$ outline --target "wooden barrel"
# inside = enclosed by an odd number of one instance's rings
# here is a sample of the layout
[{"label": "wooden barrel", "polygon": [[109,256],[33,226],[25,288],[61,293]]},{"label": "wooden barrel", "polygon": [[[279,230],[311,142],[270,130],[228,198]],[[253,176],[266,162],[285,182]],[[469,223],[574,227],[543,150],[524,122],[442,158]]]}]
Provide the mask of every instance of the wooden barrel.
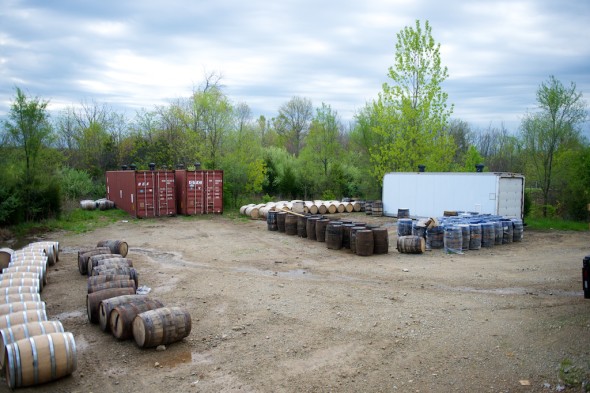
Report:
[{"label": "wooden barrel", "polygon": [[45,310],[46,306],[45,302],[41,301],[25,301],[23,302],[15,302],[0,304],[0,316],[9,314],[21,311],[38,310]]},{"label": "wooden barrel", "polygon": [[356,232],[360,230],[364,230],[365,228],[364,226],[360,226],[356,225],[351,228],[350,233],[350,249],[352,253],[356,254]]},{"label": "wooden barrel", "polygon": [[267,227],[268,231],[278,231],[278,227],[277,218],[278,212],[276,211],[269,211],[267,215]]},{"label": "wooden barrel", "polygon": [[15,287],[8,287],[0,288],[0,296],[4,296],[14,294],[23,294],[28,293],[32,294],[37,293],[37,295],[40,291],[40,288],[37,286],[19,286]]},{"label": "wooden barrel", "polygon": [[307,238],[310,240],[316,241],[316,233],[315,229],[316,225],[317,222],[320,218],[316,216],[312,216],[307,219],[306,224],[306,230]]},{"label": "wooden barrel", "polygon": [[145,297],[141,297],[115,306],[110,313],[109,318],[109,328],[114,337],[121,340],[131,338],[133,334],[133,330],[132,326],[134,318],[139,314],[148,311],[164,307],[164,304],[158,300]]},{"label": "wooden barrel", "polygon": [[469,250],[470,236],[470,228],[469,224],[458,224],[457,226],[461,229],[462,243],[462,248],[461,246],[462,251],[466,251]]},{"label": "wooden barrel", "polygon": [[41,281],[43,285],[47,285],[47,276],[45,267],[41,266],[25,265],[20,265],[16,266],[10,266],[2,270],[3,274],[16,273],[24,272],[35,273],[39,276]]},{"label": "wooden barrel", "polygon": [[59,255],[60,251],[59,246],[59,242],[57,241],[39,241],[41,242],[36,242],[31,244],[51,247],[53,250],[53,254],[55,263],[59,262]]},{"label": "wooden barrel", "polygon": [[7,314],[0,316],[0,329],[5,329],[17,325],[30,322],[42,321],[46,321],[47,319],[46,311],[43,309],[32,309],[34,310],[18,311],[13,313]]},{"label": "wooden barrel", "polygon": [[342,243],[342,247],[345,249],[349,249],[351,248],[350,244],[351,230],[355,225],[354,223],[345,223],[343,224]]},{"label": "wooden barrel", "polygon": [[388,254],[389,244],[388,232],[387,228],[379,227],[381,228],[376,228],[372,229],[374,242],[374,254]]},{"label": "wooden barrel", "polygon": [[62,323],[58,321],[38,321],[36,322],[31,322],[24,324],[16,325],[12,327],[0,330],[0,366],[3,370],[5,365],[4,362],[5,360],[6,346],[21,339],[26,339],[30,337],[40,335],[57,332],[65,332]]},{"label": "wooden barrel", "polygon": [[326,231],[325,242],[328,249],[338,250],[342,248],[342,244],[343,230],[342,223],[337,221],[333,221],[327,224]]},{"label": "wooden barrel", "polygon": [[513,242],[514,237],[513,232],[514,234],[514,227],[513,222],[509,219],[501,219],[500,221],[502,225],[503,233],[502,244],[508,244]]},{"label": "wooden barrel", "polygon": [[6,373],[8,385],[11,388],[30,386],[44,383],[58,379],[73,373],[77,367],[77,355],[74,336],[69,332],[40,335],[16,341],[6,347]]},{"label": "wooden barrel", "polygon": [[308,216],[297,216],[297,234],[298,236],[303,238],[307,238],[307,224]]},{"label": "wooden barrel", "polygon": [[403,219],[398,219],[397,224],[397,237],[412,235],[413,222],[411,219],[407,218],[401,218]]},{"label": "wooden barrel", "polygon": [[356,255],[363,256],[369,256],[373,255],[374,251],[374,244],[373,231],[369,229],[364,229],[356,231],[355,239],[356,245]]},{"label": "wooden barrel", "polygon": [[524,233],[524,224],[522,219],[514,218],[510,219],[513,223],[513,242],[522,242]]},{"label": "wooden barrel", "polygon": [[320,202],[317,206],[318,207],[318,211],[317,213],[321,215],[328,214],[328,206],[325,204]]},{"label": "wooden barrel", "polygon": [[89,293],[90,287],[99,284],[112,281],[126,280],[130,280],[128,275],[115,275],[117,274],[109,275],[105,275],[107,274],[103,275],[88,277],[87,282],[87,293]]},{"label": "wooden barrel", "polygon": [[348,213],[352,213],[354,211],[354,207],[352,203],[350,202],[346,202],[345,204],[344,202],[345,210]]},{"label": "wooden barrel", "polygon": [[140,348],[145,348],[168,344],[179,341],[190,334],[191,328],[191,318],[189,312],[185,309],[177,307],[169,307],[167,308],[161,308],[144,312],[136,316],[133,322],[133,335],[136,343]]},{"label": "wooden barrel", "polygon": [[0,280],[0,288],[13,287],[23,286],[28,287],[39,287],[41,291],[40,281],[37,276],[37,278],[8,278]]},{"label": "wooden barrel", "polygon": [[113,239],[107,240],[102,240],[97,243],[97,248],[104,247],[108,247],[112,254],[120,254],[122,257],[126,257],[128,253],[128,246],[127,242]]},{"label": "wooden barrel", "polygon": [[480,223],[471,223],[470,226],[470,237],[469,250],[479,250],[481,249],[482,241],[482,227]]},{"label": "wooden barrel", "polygon": [[319,219],[316,223],[316,240],[319,242],[325,242],[326,234],[326,228],[328,224],[331,221],[328,219]]},{"label": "wooden barrel", "polygon": [[285,234],[288,235],[297,235],[297,216],[287,213],[287,214],[285,218]]},{"label": "wooden barrel", "polygon": [[130,267],[122,266],[115,267],[107,265],[102,265],[94,267],[92,271],[93,275],[127,275],[131,279],[135,281],[135,286],[138,287],[138,274],[135,268]]},{"label": "wooden barrel", "polygon": [[399,219],[402,218],[410,218],[410,213],[409,209],[405,208],[398,208],[397,218]]},{"label": "wooden barrel", "polygon": [[97,266],[101,266],[105,265],[110,266],[124,266],[133,267],[133,263],[130,259],[121,257],[117,257],[94,259],[96,257],[101,257],[104,255],[98,255],[90,258],[87,263],[87,270],[88,276],[92,276],[93,269]]},{"label": "wooden barrel", "polygon": [[136,291],[135,281],[131,280],[127,278],[128,279],[111,281],[89,285],[88,286],[88,292],[86,293],[91,293],[101,291],[106,289],[115,288],[132,288]]},{"label": "wooden barrel", "polygon": [[314,215],[318,214],[318,207],[314,202],[310,201],[306,201],[305,205],[306,205],[308,213]]},{"label": "wooden barrel", "polygon": [[[37,269],[30,269],[28,270],[36,271],[41,274],[44,283],[47,283],[47,263],[43,260],[31,260],[28,259],[24,260],[16,260],[11,261],[8,267],[2,270],[5,272],[14,272],[14,267],[24,267],[39,268]],[[21,269],[22,272],[26,270]]]},{"label": "wooden barrel", "polygon": [[277,224],[278,232],[286,233],[285,232],[286,228],[285,227],[287,213],[284,211],[279,211],[277,215]]},{"label": "wooden barrel", "polygon": [[383,216],[383,204],[381,200],[375,200],[374,202],[373,200],[371,211],[372,209],[372,215],[376,217],[380,217]]},{"label": "wooden barrel", "polygon": [[101,300],[99,307],[99,321],[98,323],[101,330],[105,332],[109,332],[110,330],[109,320],[110,314],[114,307],[126,303],[135,299],[142,298],[146,298],[146,295],[131,294],[129,295],[123,295],[114,297],[107,299]]},{"label": "wooden barrel", "polygon": [[0,296],[0,304],[4,304],[18,302],[34,301],[38,302],[42,301],[39,293],[22,293],[20,294],[12,294],[4,295]]},{"label": "wooden barrel", "polygon": [[44,285],[43,282],[42,278],[38,272],[6,272],[8,273],[4,273],[0,274],[0,280],[12,279],[25,278],[29,278],[35,280],[36,284],[33,286],[38,286],[42,289]]},{"label": "wooden barrel", "polygon": [[419,254],[423,253],[425,250],[425,242],[424,238],[418,236],[414,236],[410,235],[411,236],[406,236],[398,237],[397,242],[397,249],[400,253]]},{"label": "wooden barrel", "polygon": [[47,264],[50,266],[54,265],[56,261],[55,251],[53,245],[49,244],[41,243],[31,243],[26,247],[18,251],[22,253],[27,253],[31,252],[35,254],[36,253],[41,252],[47,256]]},{"label": "wooden barrel", "polygon": [[495,240],[495,232],[494,223],[492,222],[484,222],[482,223],[481,224],[481,247],[486,247],[484,248],[492,247],[494,246]]},{"label": "wooden barrel", "polygon": [[14,250],[13,250],[9,248],[0,248],[0,270],[6,268],[4,267],[8,267],[8,265],[11,260]]},{"label": "wooden barrel", "polygon": [[463,238],[463,232],[461,228],[457,225],[446,225],[444,229],[444,239],[443,237],[444,245],[444,249],[446,253],[454,254],[461,253],[463,248],[462,244]]},{"label": "wooden barrel", "polygon": [[360,202],[359,201],[356,201],[352,202],[353,207],[353,211],[356,212],[361,212],[362,208],[362,206]]},{"label": "wooden barrel", "polygon": [[113,288],[107,289],[100,291],[91,293],[87,295],[87,315],[90,322],[95,324],[99,322],[99,306],[101,301],[118,296],[125,295],[130,295],[135,294],[135,290],[129,287],[127,288]]},{"label": "wooden barrel", "polygon": [[369,201],[365,201],[364,209],[367,216],[368,215],[372,215],[372,201],[368,200]]},{"label": "wooden barrel", "polygon": [[90,250],[82,251],[78,252],[78,268],[81,275],[87,275],[87,263],[89,258],[94,255],[103,254],[111,254],[110,248],[106,247],[100,247]]},{"label": "wooden barrel", "polygon": [[442,249],[444,246],[444,227],[439,225],[437,226],[429,227],[426,231],[426,242],[429,249]]},{"label": "wooden barrel", "polygon": [[254,206],[254,204],[246,204],[248,205],[244,205],[240,207],[239,211],[241,215],[246,215],[246,210],[249,206],[250,207]]}]

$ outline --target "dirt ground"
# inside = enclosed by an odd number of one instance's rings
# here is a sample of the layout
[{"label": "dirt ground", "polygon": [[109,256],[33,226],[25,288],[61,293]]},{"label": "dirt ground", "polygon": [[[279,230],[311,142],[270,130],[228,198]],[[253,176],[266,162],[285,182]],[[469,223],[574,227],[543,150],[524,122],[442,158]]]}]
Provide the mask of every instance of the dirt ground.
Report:
[{"label": "dirt ground", "polygon": [[[344,250],[330,250],[322,243],[267,230],[266,222],[234,220],[219,216],[124,220],[93,232],[79,235],[51,233],[45,239],[60,241],[60,261],[49,269],[49,283],[41,293],[51,319],[60,320],[76,339],[78,368],[71,376],[39,387],[18,389],[23,392],[288,392],[526,392],[581,391],[564,387],[558,376],[561,361],[568,360],[586,372],[590,369],[590,300],[583,298],[581,269],[584,256],[590,254],[590,233],[526,230],[523,241],[453,256],[437,249],[418,256],[397,253],[395,219],[355,213],[347,216],[356,221],[378,222],[389,228],[389,254],[362,258]],[[165,351],[138,348],[133,340],[119,341],[88,321],[86,313],[86,277],[78,274],[77,250],[92,248],[102,239],[123,239],[130,245],[129,257],[139,272],[140,285],[151,287],[150,295],[168,306],[187,307],[192,317],[192,333],[182,341],[167,346]],[[0,392],[8,391],[5,379],[1,381]]]}]

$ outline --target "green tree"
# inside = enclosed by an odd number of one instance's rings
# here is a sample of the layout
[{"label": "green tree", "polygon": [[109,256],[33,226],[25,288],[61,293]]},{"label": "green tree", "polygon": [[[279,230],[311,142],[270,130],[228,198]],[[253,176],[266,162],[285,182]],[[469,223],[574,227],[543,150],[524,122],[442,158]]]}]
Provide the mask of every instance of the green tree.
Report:
[{"label": "green tree", "polygon": [[305,146],[302,151],[302,155],[306,160],[314,162],[319,165],[323,176],[327,176],[330,164],[337,160],[341,146],[339,142],[341,125],[338,119],[338,114],[329,105],[322,103],[320,108],[317,108],[315,117],[312,120],[309,132],[305,140]]},{"label": "green tree", "polygon": [[279,108],[279,115],[275,122],[275,130],[283,137],[287,150],[297,158],[303,146],[303,142],[308,131],[313,115],[313,107],[311,99],[295,96]]},{"label": "green tree", "polygon": [[551,201],[551,191],[554,171],[555,157],[561,147],[578,138],[580,133],[579,126],[588,119],[586,105],[581,92],[577,91],[575,83],[571,82],[569,87],[565,86],[552,75],[548,80],[540,85],[536,94],[538,112],[527,114],[521,122],[521,133],[534,176],[539,183],[542,194],[543,216],[547,217],[547,208]]},{"label": "green tree", "polygon": [[432,37],[430,25],[427,20],[423,29],[418,19],[413,27],[406,27],[397,34],[396,52],[394,66],[389,68],[388,76],[393,84],[384,83],[378,100],[373,103],[372,110],[377,121],[372,130],[382,137],[381,144],[370,148],[370,153],[373,166],[373,174],[380,184],[384,174],[390,171],[415,171],[418,164],[424,164],[432,170],[449,170],[454,154],[453,138],[449,135],[447,124],[453,108],[447,104],[448,95],[442,89],[442,84],[448,76],[448,69],[442,66],[440,56],[440,46]]}]

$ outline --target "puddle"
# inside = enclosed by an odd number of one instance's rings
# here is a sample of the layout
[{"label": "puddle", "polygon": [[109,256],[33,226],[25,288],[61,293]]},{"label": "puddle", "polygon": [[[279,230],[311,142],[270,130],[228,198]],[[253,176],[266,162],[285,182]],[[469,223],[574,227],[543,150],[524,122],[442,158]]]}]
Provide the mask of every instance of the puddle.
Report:
[{"label": "puddle", "polygon": [[174,265],[183,266],[189,265],[203,267],[210,267],[206,264],[200,263],[192,261],[187,261],[181,258],[181,254],[170,252],[160,252],[146,249],[138,248],[130,248],[129,252],[136,252],[145,255],[154,261],[163,264],[170,264]]},{"label": "puddle", "polygon": [[170,353],[166,354],[167,356],[162,357],[158,362],[164,367],[175,367],[182,364],[209,364],[213,362],[211,353],[200,353],[188,351],[181,351],[177,353]]}]

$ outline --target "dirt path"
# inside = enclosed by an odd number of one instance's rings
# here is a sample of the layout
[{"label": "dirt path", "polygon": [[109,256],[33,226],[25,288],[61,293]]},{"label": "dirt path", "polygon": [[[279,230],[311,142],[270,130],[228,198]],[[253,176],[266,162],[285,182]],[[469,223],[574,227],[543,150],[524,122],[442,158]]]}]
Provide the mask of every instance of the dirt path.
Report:
[{"label": "dirt path", "polygon": [[[330,250],[322,243],[267,230],[265,221],[232,221],[220,216],[147,220],[129,220],[86,234],[52,236],[61,246],[60,262],[49,269],[49,282],[42,295],[51,318],[61,320],[66,329],[74,333],[78,352],[78,369],[71,377],[36,388],[26,388],[19,391],[92,392],[395,392],[548,392],[557,390],[559,363],[567,359],[588,372],[590,355],[590,301],[583,298],[581,279],[582,258],[590,253],[590,233],[525,231],[524,242],[448,256],[438,249],[421,255],[399,254],[395,249],[396,233],[393,219],[369,217],[359,213],[352,215],[354,220],[381,223],[389,227],[390,253],[384,256],[360,257],[345,251]],[[151,295],[170,306],[185,306],[191,313],[193,325],[190,336],[162,351],[139,349],[133,341],[120,342],[87,321],[85,304],[86,278],[77,272],[76,251],[93,247],[101,239],[122,239],[130,245],[129,256],[140,273],[140,284],[152,288]],[[5,381],[0,386],[0,392],[8,391]]]}]

